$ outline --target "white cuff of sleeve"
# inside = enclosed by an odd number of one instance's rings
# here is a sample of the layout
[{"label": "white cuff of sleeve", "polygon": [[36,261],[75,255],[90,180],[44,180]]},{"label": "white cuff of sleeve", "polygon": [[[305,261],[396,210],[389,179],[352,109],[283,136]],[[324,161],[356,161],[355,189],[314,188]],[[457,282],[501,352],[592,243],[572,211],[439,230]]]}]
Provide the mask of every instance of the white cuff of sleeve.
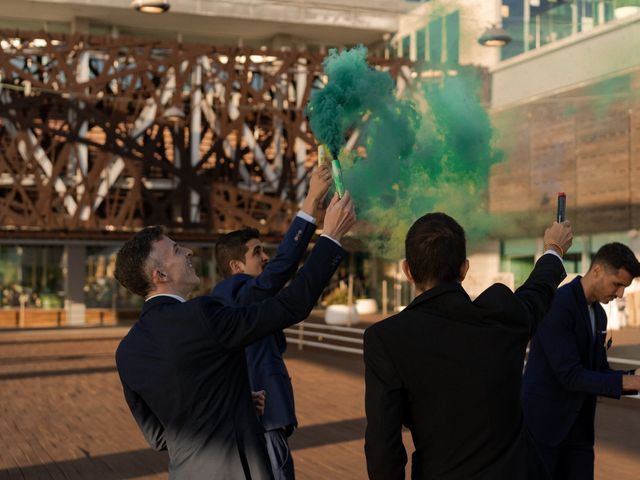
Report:
[{"label": "white cuff of sleeve", "polygon": [[324,237],[325,237],[332,241],[339,246],[342,247],[341,243],[328,235],[324,234],[323,234],[319,236]]},{"label": "white cuff of sleeve", "polygon": [[317,225],[316,219],[312,216],[301,210],[299,210],[297,214],[297,216],[310,223]]},{"label": "white cuff of sleeve", "polygon": [[543,255],[548,254],[552,254],[556,256],[561,262],[562,260],[562,258],[559,253],[552,249],[551,249],[544,251]]}]

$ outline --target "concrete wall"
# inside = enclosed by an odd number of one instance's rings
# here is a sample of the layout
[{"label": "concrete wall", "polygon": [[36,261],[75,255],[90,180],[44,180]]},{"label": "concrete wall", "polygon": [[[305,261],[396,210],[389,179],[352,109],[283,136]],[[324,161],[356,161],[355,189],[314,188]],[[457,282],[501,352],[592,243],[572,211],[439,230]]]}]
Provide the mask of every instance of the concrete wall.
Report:
[{"label": "concrete wall", "polygon": [[509,273],[500,272],[500,245],[499,241],[491,241],[480,245],[474,246],[468,253],[470,267],[462,286],[473,299],[492,284],[497,282],[502,283],[513,289],[514,285],[513,279],[513,275]]},{"label": "concrete wall", "polygon": [[265,0],[170,0],[171,8],[167,13],[156,15],[138,13],[131,9],[131,0],[36,0],[27,2],[23,0],[3,0],[0,22],[19,21],[29,23],[29,28],[16,23],[21,30],[60,29],[54,23],[71,23],[74,29],[84,23],[114,28],[128,35],[152,34],[163,37],[180,34],[187,42],[195,38],[225,44],[252,44],[271,46],[270,38],[281,36],[297,41],[284,43],[304,46],[310,44],[332,46],[348,45],[358,43],[369,44],[381,40],[383,34],[397,31],[399,14],[415,9],[416,4],[402,1],[387,2],[382,0],[288,0],[273,1]]},{"label": "concrete wall", "polygon": [[536,50],[528,52],[503,62],[490,69],[492,80],[492,93],[491,106],[495,111],[578,87],[617,75],[640,66],[640,14],[631,17],[615,21],[589,31],[555,42]]}]

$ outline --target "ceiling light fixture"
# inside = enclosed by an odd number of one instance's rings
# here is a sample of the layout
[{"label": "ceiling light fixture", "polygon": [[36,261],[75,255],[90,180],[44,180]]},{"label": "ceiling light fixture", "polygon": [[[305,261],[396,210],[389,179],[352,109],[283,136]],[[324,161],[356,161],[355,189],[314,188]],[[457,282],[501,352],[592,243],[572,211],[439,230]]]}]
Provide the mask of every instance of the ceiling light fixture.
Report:
[{"label": "ceiling light fixture", "polygon": [[156,14],[160,14],[165,12],[170,9],[170,5],[169,0],[132,0],[131,7],[138,11],[142,13]]},{"label": "ceiling light fixture", "polygon": [[497,47],[501,47],[511,42],[512,38],[510,34],[500,27],[496,25],[491,25],[488,29],[484,31],[478,40],[479,43],[484,46]]}]

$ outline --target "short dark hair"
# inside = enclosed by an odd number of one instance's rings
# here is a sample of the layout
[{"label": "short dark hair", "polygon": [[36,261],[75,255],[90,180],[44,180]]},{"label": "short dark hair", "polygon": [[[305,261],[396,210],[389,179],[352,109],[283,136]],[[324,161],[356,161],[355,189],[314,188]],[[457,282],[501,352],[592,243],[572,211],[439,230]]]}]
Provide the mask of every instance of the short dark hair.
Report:
[{"label": "short dark hair", "polygon": [[144,229],[137,233],[122,246],[117,255],[114,274],[116,279],[126,288],[133,293],[141,296],[146,297],[151,289],[151,282],[149,277],[145,270],[146,264],[148,259],[154,242],[161,240],[165,232],[163,226],[152,226]]},{"label": "short dark hair", "polygon": [[424,289],[428,283],[437,284],[458,281],[460,274],[460,270],[466,259],[466,243],[464,230],[453,218],[443,213],[436,212],[427,214],[418,219],[410,228],[405,239],[405,256],[412,276],[417,286]]},{"label": "short dark hair", "polygon": [[625,245],[617,242],[604,244],[597,252],[593,258],[590,269],[596,264],[598,264],[617,270],[623,268],[635,278],[640,276],[640,263],[631,249]]},{"label": "short dark hair", "polygon": [[229,264],[232,260],[245,261],[245,255],[248,249],[247,242],[253,239],[259,239],[260,235],[257,229],[248,227],[231,232],[220,237],[217,241],[215,247],[215,256],[218,271],[224,279],[232,275],[232,271]]}]

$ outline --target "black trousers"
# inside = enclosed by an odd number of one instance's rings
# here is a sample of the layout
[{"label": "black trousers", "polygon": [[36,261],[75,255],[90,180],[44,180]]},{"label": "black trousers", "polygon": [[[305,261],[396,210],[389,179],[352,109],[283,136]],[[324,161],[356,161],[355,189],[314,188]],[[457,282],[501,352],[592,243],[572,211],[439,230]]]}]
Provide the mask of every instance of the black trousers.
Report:
[{"label": "black trousers", "polygon": [[549,476],[553,480],[594,480],[594,422],[595,402],[586,402],[565,440],[556,446],[549,446],[536,442],[538,451]]}]

